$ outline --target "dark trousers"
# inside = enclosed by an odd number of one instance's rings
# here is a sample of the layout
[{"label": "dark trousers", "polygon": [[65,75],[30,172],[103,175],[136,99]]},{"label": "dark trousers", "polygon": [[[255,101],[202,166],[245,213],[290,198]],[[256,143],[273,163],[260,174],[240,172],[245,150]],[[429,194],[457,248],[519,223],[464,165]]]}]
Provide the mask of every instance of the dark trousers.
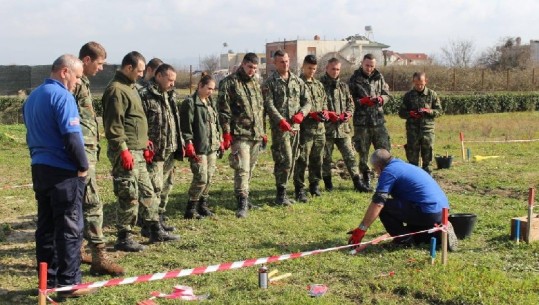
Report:
[{"label": "dark trousers", "polygon": [[81,275],[80,266],[81,262],[80,251],[82,243],[83,221],[82,205],[85,186],[85,177],[77,177],[77,172],[44,165],[32,165],[32,172],[33,187],[38,206],[38,215],[37,228],[35,233],[36,245],[36,257],[38,264],[45,261],[48,265],[48,281],[46,285],[50,288],[81,283]]},{"label": "dark trousers", "polygon": [[442,213],[423,213],[418,205],[414,203],[400,201],[396,199],[390,199],[385,204],[380,213],[379,217],[387,232],[392,236],[400,235],[433,228],[435,224],[440,224],[442,219]]}]

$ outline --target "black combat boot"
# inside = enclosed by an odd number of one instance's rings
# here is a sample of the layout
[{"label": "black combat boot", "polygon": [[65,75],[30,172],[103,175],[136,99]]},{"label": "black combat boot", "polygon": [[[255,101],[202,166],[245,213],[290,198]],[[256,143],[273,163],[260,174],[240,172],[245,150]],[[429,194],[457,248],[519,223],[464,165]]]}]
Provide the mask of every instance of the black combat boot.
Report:
[{"label": "black combat boot", "polygon": [[317,182],[309,185],[309,190],[310,194],[314,197],[314,196],[318,197],[321,196],[321,195],[318,182]]},{"label": "black combat boot", "polygon": [[138,252],[142,251],[146,248],[145,247],[134,240],[132,234],[126,231],[119,231],[118,234],[117,240],[115,246],[114,244],[114,249],[118,251],[131,252]]},{"label": "black combat boot", "polygon": [[201,219],[202,217],[197,213],[196,208],[197,203],[198,202],[189,200],[184,214],[184,218],[187,219]]},{"label": "black combat boot", "polygon": [[160,213],[159,216],[159,220],[160,224],[164,231],[171,232],[175,231],[176,228],[173,226],[171,226],[167,224],[166,225],[165,218],[164,214]]},{"label": "black combat boot", "polygon": [[432,170],[431,172],[430,164],[428,163],[423,163],[422,168],[422,169],[430,175],[432,175]]},{"label": "black combat boot", "polygon": [[280,205],[290,206],[293,202],[287,197],[286,193],[286,189],[282,187],[277,187],[277,192],[275,202],[275,204]]},{"label": "black combat boot", "polygon": [[170,234],[164,230],[163,229],[160,225],[158,221],[154,222],[150,222],[149,224],[150,230],[150,236],[149,243],[165,242],[170,241],[176,241],[180,239],[180,237],[176,235]]},{"label": "black combat boot", "polygon": [[308,202],[308,199],[306,195],[305,190],[303,187],[295,186],[295,197],[296,201],[298,201],[304,203]]},{"label": "black combat boot", "polygon": [[352,177],[354,188],[356,191],[361,192],[369,192],[369,189],[365,186],[361,180],[360,176],[358,175]]},{"label": "black combat boot", "polygon": [[372,192],[373,190],[371,186],[371,176],[369,171],[366,171],[362,173],[363,178],[363,182],[364,186],[368,189],[368,192]]},{"label": "black combat boot", "polygon": [[248,211],[248,207],[249,203],[247,197],[239,196],[237,196],[238,208],[236,214],[237,217],[239,218],[243,218],[247,217]]},{"label": "black combat boot", "polygon": [[197,207],[197,211],[200,216],[205,217],[210,217],[214,215],[209,209],[208,206],[208,199],[204,197],[201,197],[199,200]]},{"label": "black combat boot", "polygon": [[323,179],[325,186],[326,191],[331,192],[333,190],[332,177],[330,176],[324,176]]}]

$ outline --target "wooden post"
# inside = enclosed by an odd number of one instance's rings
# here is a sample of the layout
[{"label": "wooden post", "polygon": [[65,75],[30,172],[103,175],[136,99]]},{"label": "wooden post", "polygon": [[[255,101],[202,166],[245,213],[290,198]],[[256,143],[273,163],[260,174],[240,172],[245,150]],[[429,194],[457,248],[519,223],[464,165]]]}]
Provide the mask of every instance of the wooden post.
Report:
[{"label": "wooden post", "polygon": [[47,288],[47,271],[48,267],[46,262],[40,262],[39,267],[39,284],[38,301],[38,305],[46,305],[47,300],[45,291]]},{"label": "wooden post", "polygon": [[190,65],[189,81],[189,92],[191,96],[192,93],[192,65]]},{"label": "wooden post", "polygon": [[535,84],[535,68],[533,68],[532,71],[532,86],[536,85]]},{"label": "wooden post", "polygon": [[[447,246],[448,240],[448,234],[446,231],[442,231],[441,236],[442,262],[443,266],[447,264],[447,259],[448,244]],[[442,213],[442,224],[446,229],[448,225],[448,208],[443,208]]]},{"label": "wooden post", "polygon": [[528,205],[528,221],[527,230],[526,234],[528,243],[530,243],[531,239],[532,221],[533,209],[535,197],[535,188],[529,188]]},{"label": "wooden post", "polygon": [[456,68],[454,68],[453,71],[453,91],[456,91]]},{"label": "wooden post", "polygon": [[461,145],[461,153],[463,161],[467,160],[465,158],[465,152],[464,141],[464,137],[463,132],[461,132],[459,133]]}]

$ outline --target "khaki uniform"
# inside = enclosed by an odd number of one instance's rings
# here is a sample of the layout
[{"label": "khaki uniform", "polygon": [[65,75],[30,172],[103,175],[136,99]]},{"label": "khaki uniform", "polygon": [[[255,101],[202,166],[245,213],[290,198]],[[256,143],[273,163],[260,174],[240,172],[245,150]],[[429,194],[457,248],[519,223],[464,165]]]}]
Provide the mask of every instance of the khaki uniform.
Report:
[{"label": "khaki uniform", "polygon": [[[441,103],[435,91],[425,87],[423,91],[419,92],[414,89],[411,90],[404,95],[402,103],[399,110],[399,116],[406,120],[406,129],[407,143],[405,147],[406,156],[410,164],[419,165],[419,158],[421,154],[422,167],[430,172],[429,166],[432,161],[433,155],[432,150],[435,137],[434,131],[435,127],[434,119],[442,115],[443,112]],[[410,111],[417,111],[422,108],[432,109],[432,113],[423,113],[421,118],[414,118],[410,117]]]},{"label": "khaki uniform", "polygon": [[[119,232],[132,232],[137,220],[139,199],[146,209],[143,214],[144,220],[148,222],[158,222],[158,203],[156,199],[143,155],[143,151],[146,147],[148,142],[148,125],[140,97],[133,82],[128,79],[121,71],[117,71],[114,77],[105,90],[102,97],[103,109],[103,120],[108,146],[107,155],[112,165],[114,192],[118,199],[117,220],[117,228]],[[120,153],[125,147],[129,150],[135,160],[133,170],[127,171],[122,167]]]},{"label": "khaki uniform", "polygon": [[89,165],[88,174],[86,178],[86,184],[83,204],[84,222],[84,237],[89,243],[96,244],[102,244],[106,242],[102,232],[103,218],[103,205],[99,198],[96,175],[96,167],[99,157],[100,148],[99,143],[99,135],[97,117],[94,109],[89,80],[85,75],[81,79],[81,84],[77,84],[74,94],[80,116],[80,123],[83,135],[85,146],[85,150]]},{"label": "khaki uniform", "polygon": [[279,126],[281,120],[284,118],[291,124],[293,129],[299,129],[298,124],[293,124],[290,118],[301,111],[306,118],[311,108],[311,103],[304,82],[297,76],[290,72],[288,80],[283,79],[276,70],[268,78],[263,85],[264,103],[264,108],[270,119],[270,123],[272,131],[272,142],[271,149],[274,162],[274,173],[277,189],[281,188],[286,189],[288,177],[292,164],[296,160],[292,160],[292,149],[293,135],[289,132],[282,132]]},{"label": "khaki uniform", "polygon": [[256,79],[247,75],[240,66],[237,71],[228,76],[219,83],[218,107],[219,117],[223,133],[231,133],[233,140],[231,147],[231,152],[228,158],[230,165],[234,170],[234,191],[236,196],[247,197],[249,193],[249,186],[253,171],[257,162],[262,138],[265,134],[264,127],[264,118],[263,99],[259,84]]}]

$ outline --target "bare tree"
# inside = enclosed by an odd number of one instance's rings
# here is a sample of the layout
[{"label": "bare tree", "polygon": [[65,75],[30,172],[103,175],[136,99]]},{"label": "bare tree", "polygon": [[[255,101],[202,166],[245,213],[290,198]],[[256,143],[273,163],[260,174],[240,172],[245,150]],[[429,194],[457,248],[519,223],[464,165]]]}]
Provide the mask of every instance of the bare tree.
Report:
[{"label": "bare tree", "polygon": [[522,46],[520,37],[505,37],[500,39],[497,45],[489,48],[480,55],[477,61],[477,65],[486,68],[494,70],[521,69],[527,68],[530,64],[531,59],[530,52],[530,46],[528,45]]},{"label": "bare tree", "polygon": [[442,59],[445,64],[450,67],[463,68],[470,67],[472,63],[472,59],[475,48],[474,43],[470,40],[457,40],[455,41],[449,41],[449,44],[441,48],[442,52]]},{"label": "bare tree", "polygon": [[201,65],[203,69],[204,70],[211,74],[217,70],[218,70],[220,65],[220,61],[219,56],[215,55],[208,55],[210,56],[205,56],[201,61]]}]

